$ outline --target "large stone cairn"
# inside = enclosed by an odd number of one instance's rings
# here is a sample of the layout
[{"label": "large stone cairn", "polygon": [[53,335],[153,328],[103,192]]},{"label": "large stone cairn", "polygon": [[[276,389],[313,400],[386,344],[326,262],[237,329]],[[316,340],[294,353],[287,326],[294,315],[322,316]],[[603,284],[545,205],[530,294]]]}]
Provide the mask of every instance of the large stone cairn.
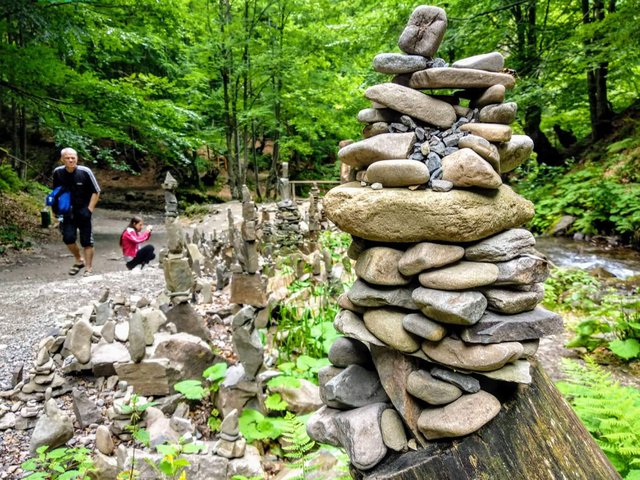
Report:
[{"label": "large stone cairn", "polygon": [[[388,453],[424,447],[434,440],[461,437],[477,431],[501,412],[501,401],[508,401],[516,384],[530,384],[530,358],[535,354],[541,336],[562,331],[561,318],[539,306],[549,266],[536,249],[533,235],[520,227],[534,216],[533,205],[502,184],[501,174],[516,167],[531,154],[533,143],[528,136],[513,135],[509,124],[515,120],[516,103],[503,103],[505,90],[514,87],[515,78],[502,72],[504,59],[498,52],[461,59],[449,67],[435,55],[447,27],[446,13],[438,7],[420,6],[413,12],[398,44],[405,54],[386,53],[374,57],[375,70],[397,75],[392,83],[373,86],[364,95],[375,103],[357,116],[367,124],[364,139],[340,149],[339,159],[358,171],[360,181],[337,186],[325,196],[323,204],[328,218],[354,237],[348,255],[356,261],[357,281],[339,301],[341,309],[333,325],[346,336],[335,341],[328,356],[332,364],[319,372],[319,385],[325,406],[308,421],[309,435],[321,442],[344,446],[355,468],[367,471],[382,461]],[[421,90],[455,89],[455,95],[426,95]],[[468,106],[460,105],[459,99],[469,99]]]},{"label": "large stone cairn", "polygon": [[301,216],[297,206],[291,197],[291,185],[289,181],[288,163],[283,161],[282,168],[282,176],[279,180],[280,184],[281,201],[278,202],[272,241],[276,249],[294,249],[302,243],[303,236],[300,228]]}]

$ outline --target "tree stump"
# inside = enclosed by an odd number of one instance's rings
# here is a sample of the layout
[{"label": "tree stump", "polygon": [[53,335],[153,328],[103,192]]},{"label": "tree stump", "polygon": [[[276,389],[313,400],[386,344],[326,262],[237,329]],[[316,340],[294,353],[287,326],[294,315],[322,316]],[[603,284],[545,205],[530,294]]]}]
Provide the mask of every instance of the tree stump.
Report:
[{"label": "tree stump", "polygon": [[431,442],[427,448],[389,457],[370,471],[362,472],[352,468],[352,477],[362,480],[512,480],[524,479],[528,480],[587,479],[601,480],[621,478],[571,408],[565,401],[540,366],[534,363],[532,367],[533,384],[516,386],[512,400],[501,399],[503,406],[501,413],[487,425],[473,434],[457,440]]}]

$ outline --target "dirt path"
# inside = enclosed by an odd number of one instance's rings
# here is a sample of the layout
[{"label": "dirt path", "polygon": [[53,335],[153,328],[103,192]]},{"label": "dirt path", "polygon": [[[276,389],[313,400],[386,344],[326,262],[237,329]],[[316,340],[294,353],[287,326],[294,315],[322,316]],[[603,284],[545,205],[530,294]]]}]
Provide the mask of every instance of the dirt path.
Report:
[{"label": "dirt path", "polygon": [[[28,368],[33,358],[33,352],[39,341],[55,330],[58,323],[68,314],[98,299],[105,288],[113,294],[121,293],[127,297],[134,296],[152,298],[162,292],[165,283],[162,270],[156,267],[130,272],[125,267],[118,244],[119,236],[131,217],[131,212],[97,209],[94,216],[94,236],[95,242],[94,275],[90,277],[71,276],[67,273],[74,260],[56,232],[51,236],[54,241],[37,244],[29,251],[4,258],[0,268],[0,391],[11,388],[11,374],[21,363]],[[233,202],[219,209],[218,213],[208,216],[205,221],[186,226],[187,231],[198,225],[201,230],[227,228],[226,208],[231,208],[235,216],[239,218],[240,204]],[[166,234],[163,216],[157,215],[144,215],[146,223],[155,226],[150,242],[159,250],[166,245]]]}]

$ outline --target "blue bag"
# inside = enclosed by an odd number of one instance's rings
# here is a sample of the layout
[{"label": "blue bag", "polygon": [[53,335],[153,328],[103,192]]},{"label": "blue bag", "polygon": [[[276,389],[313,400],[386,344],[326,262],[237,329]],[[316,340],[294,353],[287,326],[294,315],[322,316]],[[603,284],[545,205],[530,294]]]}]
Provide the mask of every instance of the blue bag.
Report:
[{"label": "blue bag", "polygon": [[57,187],[48,194],[46,198],[46,205],[51,206],[55,214],[62,215],[60,214],[65,214],[71,211],[71,193],[65,190],[63,190],[61,186]]}]

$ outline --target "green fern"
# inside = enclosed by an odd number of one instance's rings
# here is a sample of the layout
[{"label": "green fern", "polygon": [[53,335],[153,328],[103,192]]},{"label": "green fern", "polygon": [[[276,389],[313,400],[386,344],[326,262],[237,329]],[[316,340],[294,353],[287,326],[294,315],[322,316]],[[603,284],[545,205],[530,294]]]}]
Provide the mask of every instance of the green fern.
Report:
[{"label": "green fern", "polygon": [[569,377],[568,381],[558,383],[558,388],[567,398],[586,427],[617,470],[626,480],[639,479],[638,459],[640,455],[640,390],[629,387],[623,387],[611,379],[610,374],[588,357],[584,366],[574,361],[563,359],[563,366]]},{"label": "green fern", "polygon": [[283,436],[284,444],[283,448],[285,457],[294,461],[288,466],[293,470],[299,469],[301,474],[298,476],[291,479],[293,480],[303,480],[307,478],[307,474],[316,468],[308,465],[308,455],[315,448],[315,443],[308,435],[304,424],[300,419],[288,411],[284,418],[285,422]]}]

